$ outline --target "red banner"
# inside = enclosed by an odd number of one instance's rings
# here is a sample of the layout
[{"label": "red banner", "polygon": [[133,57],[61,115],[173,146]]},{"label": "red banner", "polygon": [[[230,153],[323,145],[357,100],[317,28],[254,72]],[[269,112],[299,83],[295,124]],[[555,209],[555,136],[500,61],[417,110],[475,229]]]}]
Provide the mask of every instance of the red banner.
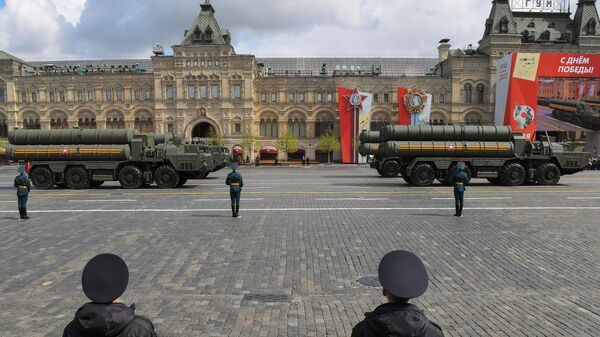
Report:
[{"label": "red banner", "polygon": [[355,161],[353,150],[353,127],[358,121],[352,122],[353,111],[348,111],[349,107],[349,101],[344,97],[352,94],[353,90],[345,87],[337,87],[338,95],[338,104],[340,120],[341,146],[342,162],[345,164],[354,163]]},{"label": "red banner", "polygon": [[541,56],[538,73],[538,77],[551,77],[568,78],[572,77],[577,78],[600,78],[600,55],[586,54],[541,54]]},{"label": "red banner", "polygon": [[408,93],[408,89],[402,87],[398,87],[398,99],[399,121],[399,125],[410,125],[411,123],[411,118],[410,113],[406,107],[404,103],[404,96]]}]

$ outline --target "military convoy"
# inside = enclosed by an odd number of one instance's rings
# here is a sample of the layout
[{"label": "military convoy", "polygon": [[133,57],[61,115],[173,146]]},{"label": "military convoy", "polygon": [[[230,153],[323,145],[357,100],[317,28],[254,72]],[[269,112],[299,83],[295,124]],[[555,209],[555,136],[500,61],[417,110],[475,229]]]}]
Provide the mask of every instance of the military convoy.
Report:
[{"label": "military convoy", "polygon": [[[170,134],[140,134],[137,130],[129,129],[103,130],[97,129],[69,129],[65,130],[14,130],[9,133],[9,145],[6,150],[7,158],[16,161],[29,161],[32,166],[30,177],[34,186],[39,189],[49,189],[55,186],[64,186],[74,189],[83,189],[100,186],[106,181],[118,181],[123,188],[132,189],[144,187],[154,183],[161,188],[170,188],[181,187],[190,179],[202,179],[212,172],[227,165],[229,159],[220,148],[215,151],[212,147],[188,144]],[[219,156],[213,156],[212,152],[220,152]]]},{"label": "military convoy", "polygon": [[360,136],[360,154],[369,158],[370,166],[376,169],[381,176],[394,177],[401,175],[408,184],[419,186],[430,186],[436,180],[445,184],[449,176],[454,172],[457,161],[465,162],[469,178],[485,178],[492,183],[513,186],[521,185],[525,182],[536,182],[542,185],[553,185],[559,182],[561,175],[571,174],[584,170],[592,156],[588,153],[569,152],[566,145],[544,141],[527,141],[522,134],[512,133],[510,127],[480,126],[397,126],[387,126],[380,132],[363,131]]},{"label": "military convoy", "polygon": [[600,100],[596,99],[573,100],[540,98],[537,102],[541,105],[548,106],[552,111],[552,116],[557,119],[566,122],[591,130],[600,130]]}]

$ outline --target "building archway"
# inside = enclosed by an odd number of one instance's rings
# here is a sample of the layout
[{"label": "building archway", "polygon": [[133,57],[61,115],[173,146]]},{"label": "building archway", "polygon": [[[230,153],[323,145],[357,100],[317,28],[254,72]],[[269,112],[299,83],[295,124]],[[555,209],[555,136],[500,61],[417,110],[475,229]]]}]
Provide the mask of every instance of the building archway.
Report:
[{"label": "building archway", "polygon": [[272,146],[263,146],[260,150],[260,160],[263,161],[274,161],[277,159],[278,155],[278,150],[276,147]]},{"label": "building archway", "polygon": [[191,135],[192,139],[195,138],[213,138],[217,136],[217,132],[213,125],[211,123],[207,122],[201,122],[196,125],[192,128]]}]

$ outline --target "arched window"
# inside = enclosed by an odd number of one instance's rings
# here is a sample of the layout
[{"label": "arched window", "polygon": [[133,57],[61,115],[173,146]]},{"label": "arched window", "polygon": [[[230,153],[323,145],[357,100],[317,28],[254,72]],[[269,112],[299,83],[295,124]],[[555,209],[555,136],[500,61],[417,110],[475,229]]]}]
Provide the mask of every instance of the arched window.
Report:
[{"label": "arched window", "polygon": [[121,129],[125,128],[125,126],[124,117],[122,113],[117,111],[112,111],[107,114],[106,125],[106,129]]},{"label": "arched window", "polygon": [[482,125],[482,118],[480,113],[476,112],[471,112],[467,114],[464,119],[465,124],[470,125]]},{"label": "arched window", "polygon": [[485,100],[485,89],[484,85],[480,84],[477,87],[477,103],[479,104],[483,104]]},{"label": "arched window", "polygon": [[96,129],[96,118],[94,114],[92,112],[88,111],[84,111],[79,114],[78,123],[78,128],[83,129]]},{"label": "arched window", "polygon": [[298,138],[302,138],[306,137],[306,123],[303,119],[296,117],[288,119],[288,130],[294,137]]},{"label": "arched window", "polygon": [[261,138],[262,137],[266,137],[273,138],[278,137],[278,124],[277,119],[276,119],[272,117],[267,117],[260,120],[260,125],[259,130]]},{"label": "arched window", "polygon": [[5,83],[4,83],[0,81],[0,104],[6,102],[6,95],[7,97],[6,91],[7,93],[6,88]]},{"label": "arched window", "polygon": [[500,22],[499,25],[499,32],[502,33],[508,33],[509,29],[508,28],[509,23],[507,18],[505,17],[503,17]]},{"label": "arched window", "polygon": [[550,32],[547,30],[543,32],[540,36],[540,40],[543,41],[549,41],[550,39]]},{"label": "arched window", "polygon": [[68,121],[68,117],[64,112],[60,111],[53,111],[50,115],[50,128],[53,129],[67,129],[69,128]]},{"label": "arched window", "polygon": [[135,117],[134,128],[143,133],[149,133],[154,132],[154,125],[153,118],[151,113],[147,111],[143,111],[139,112],[138,111],[135,115]]},{"label": "arched window", "polygon": [[8,123],[6,115],[2,113],[0,113],[0,137],[4,138],[8,137]]},{"label": "arched window", "polygon": [[315,126],[315,137],[319,137],[328,133],[329,132],[335,132],[335,120],[331,114],[322,112],[317,115]]},{"label": "arched window", "polygon": [[385,126],[390,124],[390,122],[389,118],[386,114],[382,113],[377,113],[372,116],[370,126],[370,130],[373,131],[379,131],[385,127]]},{"label": "arched window", "polygon": [[470,104],[472,101],[472,86],[471,84],[467,84],[464,86],[463,95],[463,103]]},{"label": "arched window", "polygon": [[596,33],[596,22],[594,18],[592,18],[588,21],[586,29],[588,35],[595,35]]},{"label": "arched window", "polygon": [[38,114],[34,112],[29,112],[24,114],[23,119],[23,128],[33,130],[37,129],[41,129],[41,127],[40,118]]}]

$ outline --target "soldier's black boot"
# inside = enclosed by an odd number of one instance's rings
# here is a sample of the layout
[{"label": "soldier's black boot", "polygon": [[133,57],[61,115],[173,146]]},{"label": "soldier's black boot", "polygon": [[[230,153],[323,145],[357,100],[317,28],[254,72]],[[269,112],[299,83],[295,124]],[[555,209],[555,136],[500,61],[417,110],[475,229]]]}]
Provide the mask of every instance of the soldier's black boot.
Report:
[{"label": "soldier's black boot", "polygon": [[459,217],[462,217],[463,205],[460,205],[460,206],[458,214]]},{"label": "soldier's black boot", "polygon": [[458,204],[455,204],[455,207],[456,211],[454,215],[454,216],[459,217],[460,215],[459,210],[460,212],[460,208]]},{"label": "soldier's black boot", "polygon": [[236,205],[235,210],[235,217],[237,218],[241,217],[239,215],[239,205]]},{"label": "soldier's black boot", "polygon": [[18,208],[19,212],[20,219],[23,219],[23,210],[22,208]]},{"label": "soldier's black boot", "polygon": [[233,218],[237,217],[236,210],[235,211],[235,206],[233,205],[231,206],[232,212],[232,217],[235,217]]},{"label": "soldier's black boot", "polygon": [[27,209],[25,208],[23,208],[23,215],[22,219],[29,219],[31,218],[27,216]]}]

